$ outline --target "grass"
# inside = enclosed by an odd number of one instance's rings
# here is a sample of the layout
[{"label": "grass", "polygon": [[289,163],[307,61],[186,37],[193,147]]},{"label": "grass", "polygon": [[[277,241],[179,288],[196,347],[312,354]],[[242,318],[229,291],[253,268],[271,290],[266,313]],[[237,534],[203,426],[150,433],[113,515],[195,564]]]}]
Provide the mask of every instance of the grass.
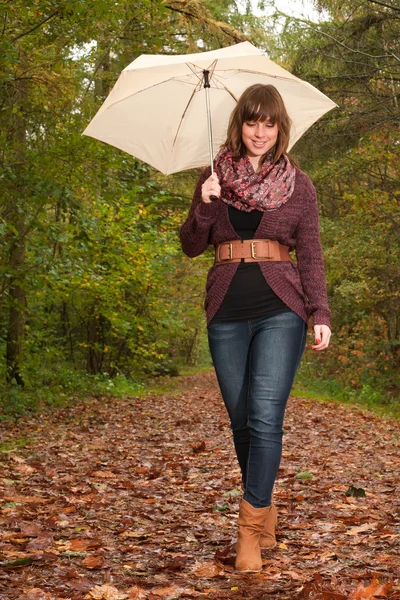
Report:
[{"label": "grass", "polygon": [[0,454],[9,454],[17,450],[22,449],[30,445],[31,441],[29,438],[23,437],[16,438],[5,440],[0,443]]},{"label": "grass", "polygon": [[301,381],[296,382],[292,390],[291,395],[313,400],[326,402],[331,401],[338,402],[342,404],[354,404],[366,409],[371,410],[381,417],[391,419],[400,420],[400,404],[397,398],[392,399],[386,396],[382,392],[372,391],[370,386],[366,385],[360,390],[349,389],[341,386],[335,381],[333,386],[331,381],[319,380],[310,380],[306,383]]},{"label": "grass", "polygon": [[146,379],[133,380],[121,375],[112,379],[107,373],[92,375],[66,369],[55,369],[53,373],[44,372],[22,390],[16,385],[11,385],[0,387],[0,422],[7,423],[16,423],[22,417],[31,415],[40,412],[45,413],[58,408],[72,406],[85,398],[104,396],[110,398],[142,397],[153,394],[169,394],[174,395],[182,392],[186,388],[185,377],[209,371],[210,366],[198,368],[183,368],[177,377],[165,376],[153,377]]},{"label": "grass", "polygon": [[[175,395],[184,391],[189,385],[185,379],[189,376],[209,372],[212,368],[208,359],[202,366],[181,368],[178,377],[164,376],[138,380],[133,380],[121,375],[111,379],[107,372],[93,376],[64,367],[55,367],[52,372],[38,373],[36,380],[27,385],[23,390],[16,386],[3,386],[0,390],[0,422],[17,422],[21,417],[39,412],[44,412],[67,406],[71,406],[85,398],[92,396],[102,396],[111,398],[142,397],[152,394],[168,394]],[[395,419],[400,419],[400,404],[396,398],[390,398],[377,388],[366,383],[361,390],[347,389],[334,380],[328,381],[317,377],[308,369],[301,366],[291,395],[322,401],[332,401],[344,403],[354,403],[371,410],[383,417]]]}]

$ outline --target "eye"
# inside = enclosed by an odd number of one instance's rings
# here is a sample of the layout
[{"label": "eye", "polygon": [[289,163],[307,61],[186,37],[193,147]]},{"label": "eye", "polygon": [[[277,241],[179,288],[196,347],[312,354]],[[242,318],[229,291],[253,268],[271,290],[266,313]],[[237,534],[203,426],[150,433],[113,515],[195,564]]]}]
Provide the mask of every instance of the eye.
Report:
[{"label": "eye", "polygon": [[246,122],[246,126],[251,127],[253,127],[257,124],[254,122]]}]

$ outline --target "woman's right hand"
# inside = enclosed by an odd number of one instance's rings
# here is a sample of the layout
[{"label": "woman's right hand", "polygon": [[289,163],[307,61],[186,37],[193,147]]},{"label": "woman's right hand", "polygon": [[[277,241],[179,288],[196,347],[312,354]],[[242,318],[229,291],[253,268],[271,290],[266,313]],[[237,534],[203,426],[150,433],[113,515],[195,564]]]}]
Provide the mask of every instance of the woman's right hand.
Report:
[{"label": "woman's right hand", "polygon": [[211,196],[220,197],[221,189],[217,175],[214,173],[203,183],[202,188],[202,193],[201,198],[204,203],[211,203],[213,200],[210,199]]}]

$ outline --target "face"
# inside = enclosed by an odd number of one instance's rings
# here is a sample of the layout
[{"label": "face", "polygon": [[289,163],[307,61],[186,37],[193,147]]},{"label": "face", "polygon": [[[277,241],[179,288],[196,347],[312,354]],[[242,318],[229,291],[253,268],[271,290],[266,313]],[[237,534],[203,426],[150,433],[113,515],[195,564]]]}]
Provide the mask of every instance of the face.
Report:
[{"label": "face", "polygon": [[272,124],[267,118],[264,122],[253,122],[247,121],[242,124],[242,140],[246,148],[246,153],[253,165],[254,164],[258,164],[259,159],[271,149],[276,143],[278,135],[278,124]]}]

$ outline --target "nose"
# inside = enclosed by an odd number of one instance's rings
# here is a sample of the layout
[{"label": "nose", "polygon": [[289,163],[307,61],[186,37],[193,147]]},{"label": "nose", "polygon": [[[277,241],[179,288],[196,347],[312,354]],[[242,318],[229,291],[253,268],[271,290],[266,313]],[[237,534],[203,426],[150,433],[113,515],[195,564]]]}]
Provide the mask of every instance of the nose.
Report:
[{"label": "nose", "polygon": [[255,136],[258,138],[262,138],[264,135],[265,134],[264,127],[263,123],[259,122],[256,125]]}]

